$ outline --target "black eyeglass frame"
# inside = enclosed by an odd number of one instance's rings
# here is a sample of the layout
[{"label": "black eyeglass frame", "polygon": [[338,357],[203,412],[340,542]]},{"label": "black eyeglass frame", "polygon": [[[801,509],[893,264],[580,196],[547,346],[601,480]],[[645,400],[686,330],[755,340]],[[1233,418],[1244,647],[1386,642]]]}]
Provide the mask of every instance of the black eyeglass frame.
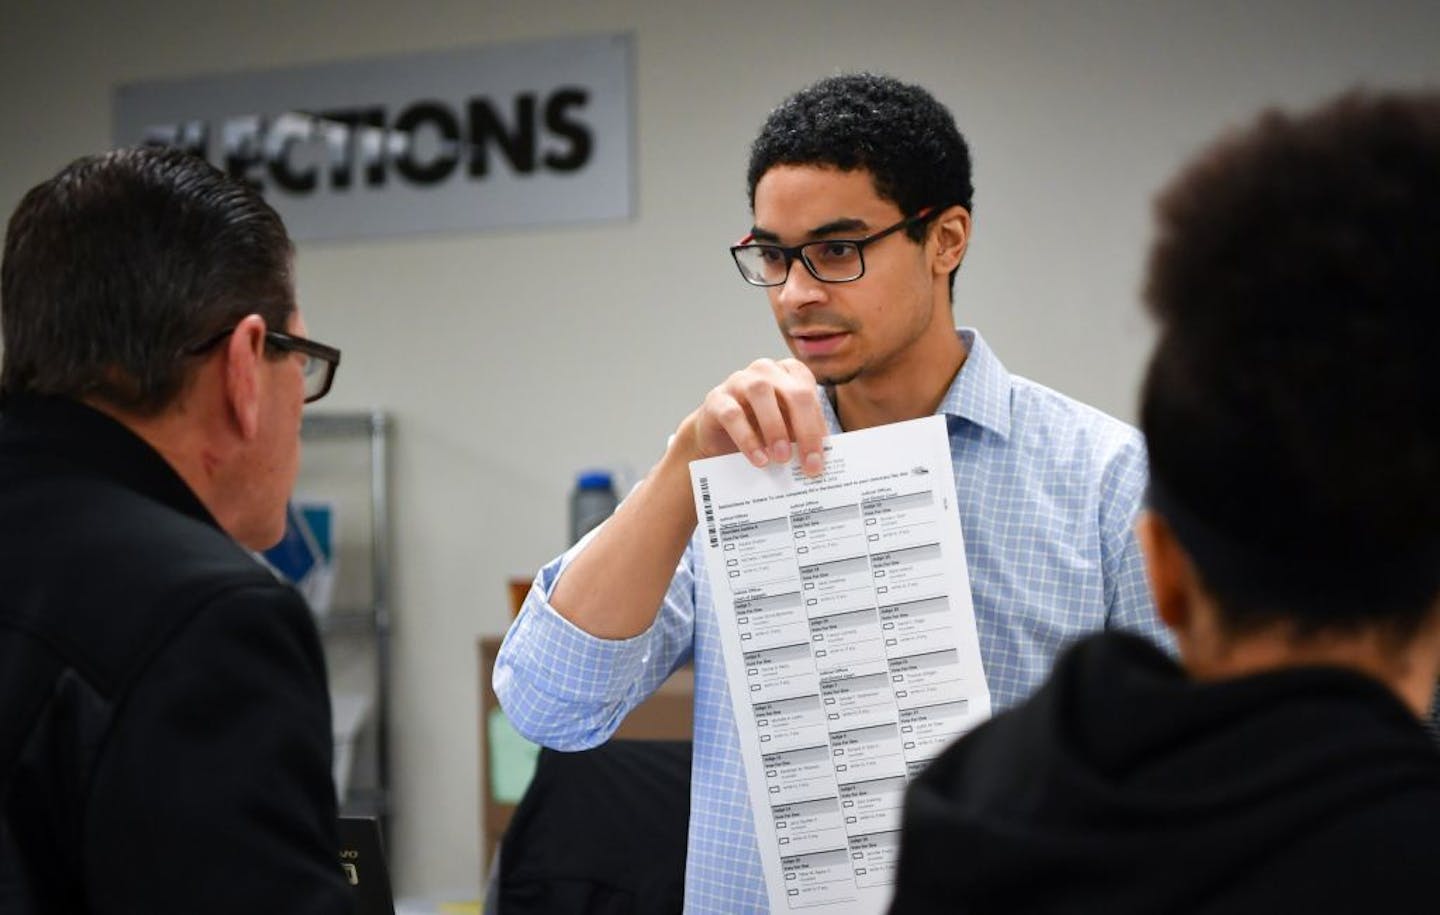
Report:
[{"label": "black eyeglass frame", "polygon": [[[903,229],[929,218],[935,211],[935,207],[926,207],[890,226],[859,239],[839,238],[819,239],[792,246],[785,246],[772,243],[752,243],[753,233],[748,234],[729,249],[739,271],[746,282],[757,287],[772,288],[784,285],[796,260],[800,261],[813,278],[820,282],[835,284],[853,282],[865,275],[864,249],[869,245]],[[837,279],[822,277],[806,253],[806,249],[816,245],[850,244],[854,246],[859,264],[859,271],[853,276]],[[781,279],[777,282],[762,282],[752,278],[740,261],[743,252],[749,250],[767,250],[779,252],[785,258],[785,268]]]},{"label": "black eyeglass frame", "polygon": [[[310,339],[267,329],[265,336],[266,344],[285,352],[298,352],[321,362],[325,367],[324,379],[318,391],[305,397],[304,403],[312,403],[324,397],[330,389],[341,360],[341,351],[337,348]],[[198,355],[213,348],[233,334],[237,326],[230,326],[198,344],[185,350],[186,355]]]}]

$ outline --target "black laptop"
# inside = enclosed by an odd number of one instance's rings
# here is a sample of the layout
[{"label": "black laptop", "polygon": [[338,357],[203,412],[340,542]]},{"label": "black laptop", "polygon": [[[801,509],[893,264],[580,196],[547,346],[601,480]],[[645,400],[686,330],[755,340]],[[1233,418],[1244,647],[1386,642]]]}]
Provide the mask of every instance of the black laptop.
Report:
[{"label": "black laptop", "polygon": [[339,817],[340,865],[348,881],[355,890],[357,915],[395,915],[393,895],[382,845],[379,821],[373,817],[344,817]]}]

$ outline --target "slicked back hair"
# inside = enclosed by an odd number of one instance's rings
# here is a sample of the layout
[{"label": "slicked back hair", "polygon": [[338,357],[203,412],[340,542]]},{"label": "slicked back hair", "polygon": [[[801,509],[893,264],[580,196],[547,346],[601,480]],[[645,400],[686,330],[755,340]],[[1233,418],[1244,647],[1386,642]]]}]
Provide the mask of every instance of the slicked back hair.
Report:
[{"label": "slicked back hair", "polygon": [[0,333],[3,337],[0,397],[26,393],[82,399],[89,396],[140,415],[153,415],[172,403],[189,378],[195,362],[185,351],[251,313],[261,314],[269,327],[282,330],[295,309],[291,271],[294,249],[277,213],[253,190],[190,154],[157,147],[136,147],[79,159],[27,193],[9,221],[0,276]]}]

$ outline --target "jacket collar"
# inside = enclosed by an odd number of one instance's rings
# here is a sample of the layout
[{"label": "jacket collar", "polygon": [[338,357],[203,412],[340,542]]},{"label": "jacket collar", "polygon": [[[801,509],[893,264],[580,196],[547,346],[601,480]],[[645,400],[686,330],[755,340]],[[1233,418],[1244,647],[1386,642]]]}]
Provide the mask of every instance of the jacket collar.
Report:
[{"label": "jacket collar", "polygon": [[154,448],[119,421],[80,402],[66,398],[29,395],[7,396],[0,418],[0,457],[31,455],[43,458],[45,470],[73,469],[104,477],[218,529],[219,523],[180,476]]}]

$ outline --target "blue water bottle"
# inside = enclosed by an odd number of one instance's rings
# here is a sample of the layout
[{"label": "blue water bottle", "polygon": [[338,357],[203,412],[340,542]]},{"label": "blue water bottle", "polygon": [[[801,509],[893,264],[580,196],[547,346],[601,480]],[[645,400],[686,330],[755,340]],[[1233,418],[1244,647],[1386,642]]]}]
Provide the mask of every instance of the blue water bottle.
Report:
[{"label": "blue water bottle", "polygon": [[589,470],[579,473],[570,498],[570,544],[576,543],[589,531],[608,518],[619,503],[612,476],[607,470]]}]

